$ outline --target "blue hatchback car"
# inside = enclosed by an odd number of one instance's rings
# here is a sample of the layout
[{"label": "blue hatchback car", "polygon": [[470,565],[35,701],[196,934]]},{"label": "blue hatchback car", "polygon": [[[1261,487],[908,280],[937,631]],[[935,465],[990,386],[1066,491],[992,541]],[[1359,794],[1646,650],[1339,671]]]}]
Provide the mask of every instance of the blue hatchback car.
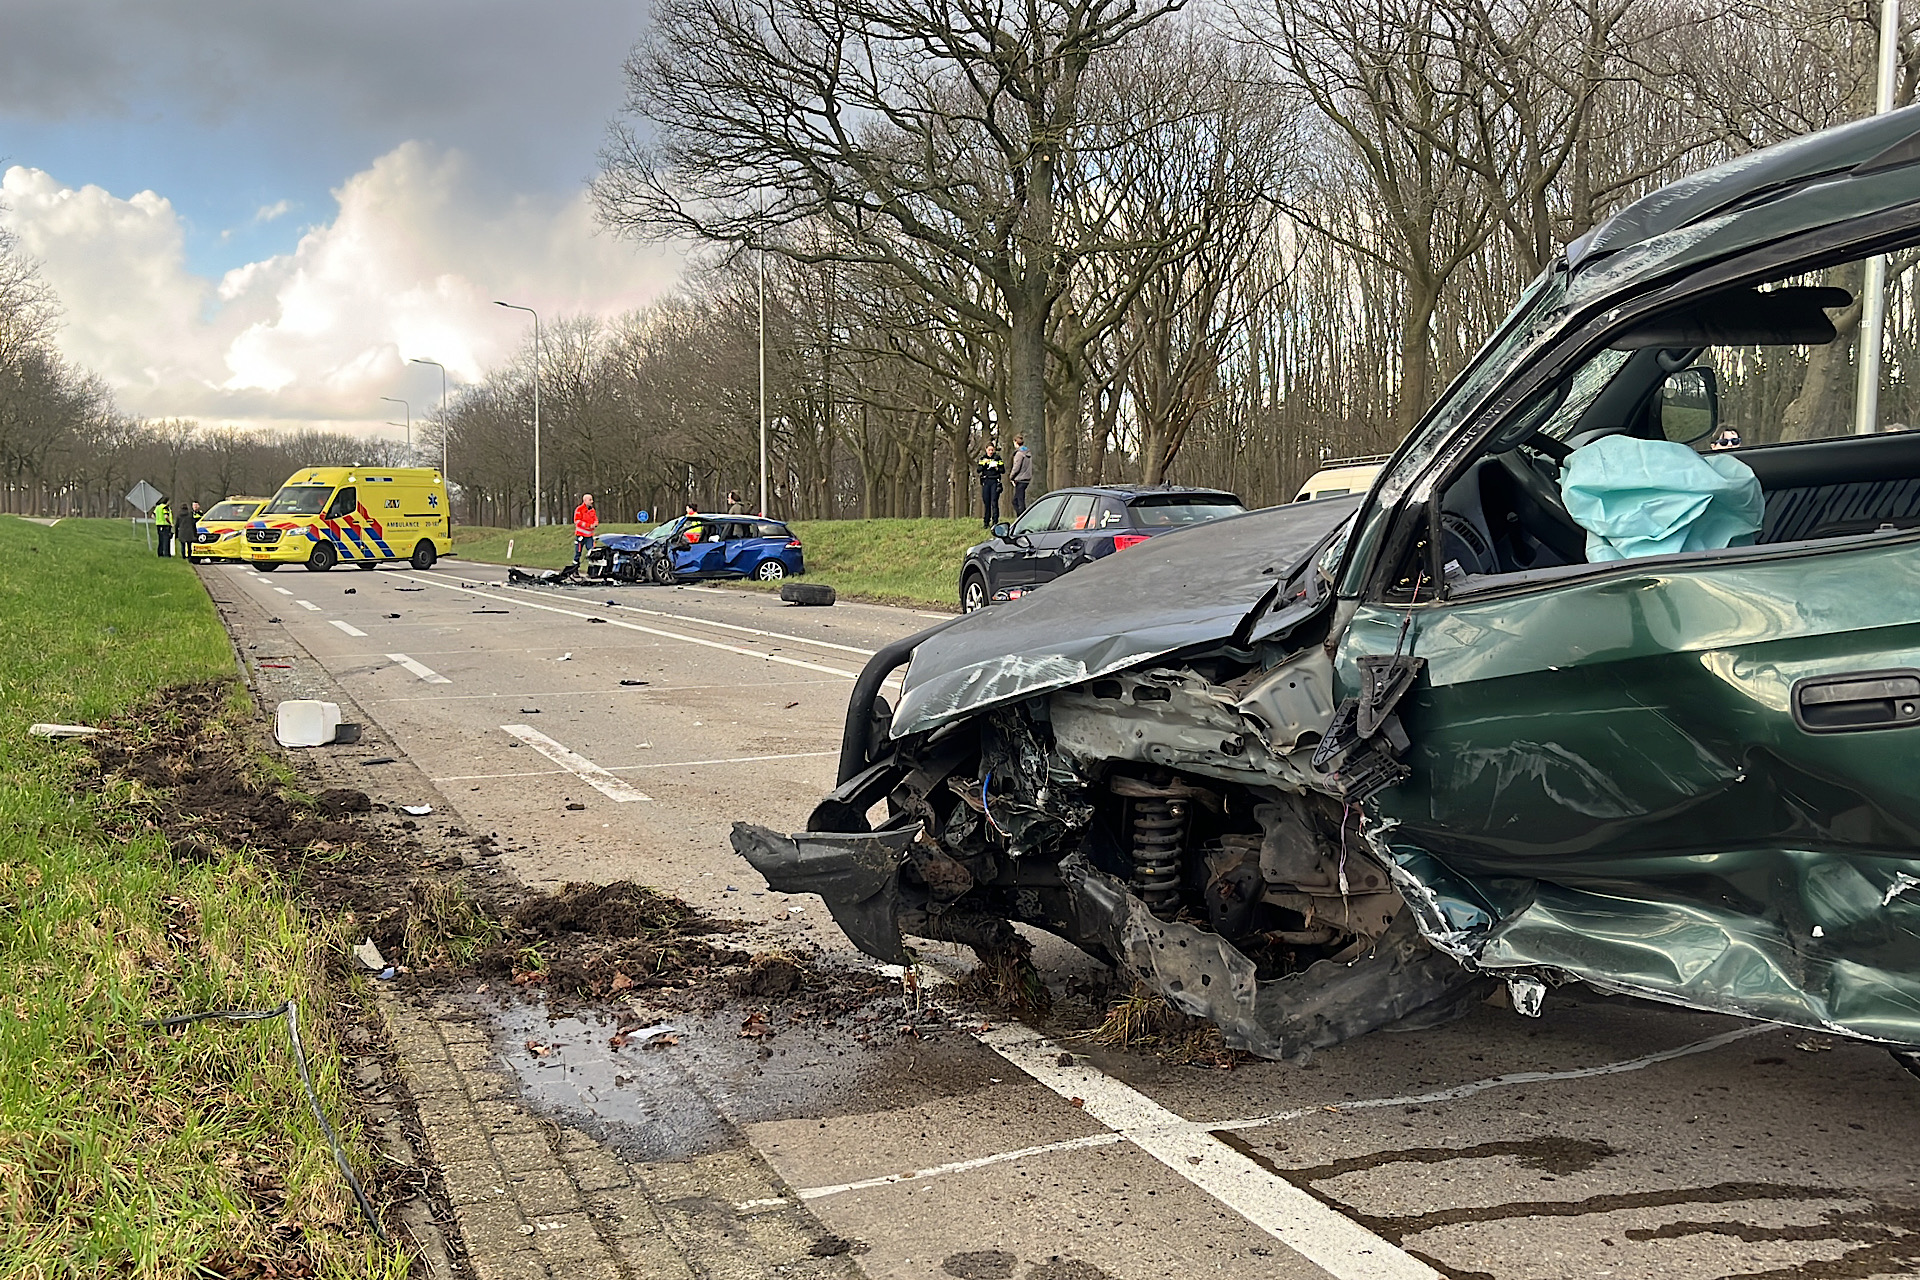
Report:
[{"label": "blue hatchback car", "polygon": [[724,578],[750,578],[769,582],[805,573],[803,545],[784,522],[753,516],[700,514],[679,517],[655,528],[643,536],[649,544],[665,542],[671,562],[671,580],[681,581]]}]

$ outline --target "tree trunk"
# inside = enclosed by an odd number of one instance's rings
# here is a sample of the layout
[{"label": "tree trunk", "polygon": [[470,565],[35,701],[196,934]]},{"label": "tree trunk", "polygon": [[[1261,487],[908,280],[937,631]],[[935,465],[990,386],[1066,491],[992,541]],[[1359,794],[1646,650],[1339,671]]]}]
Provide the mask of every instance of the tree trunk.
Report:
[{"label": "tree trunk", "polygon": [[1049,311],[1043,299],[1019,296],[1013,302],[1011,331],[1009,335],[1008,396],[1009,422],[998,424],[995,434],[1006,438],[1002,443],[1010,445],[1012,435],[1024,435],[1035,463],[1031,492],[1044,493],[1050,485],[1050,464],[1046,414],[1047,405],[1046,370],[1046,328]]}]

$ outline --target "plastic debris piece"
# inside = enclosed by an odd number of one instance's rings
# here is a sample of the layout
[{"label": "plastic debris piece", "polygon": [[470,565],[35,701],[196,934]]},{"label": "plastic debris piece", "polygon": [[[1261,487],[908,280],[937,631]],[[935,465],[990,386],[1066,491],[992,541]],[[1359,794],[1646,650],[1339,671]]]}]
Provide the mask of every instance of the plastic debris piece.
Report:
[{"label": "plastic debris piece", "polygon": [[520,710],[520,714],[540,714],[540,710],[536,708],[521,707]]},{"label": "plastic debris piece", "polygon": [[589,617],[587,622],[595,624],[603,624],[608,620],[598,617]]},{"label": "plastic debris piece", "polygon": [[554,660],[557,662],[571,661],[573,656],[570,651],[565,653],[564,653]]},{"label": "plastic debris piece", "polygon": [[643,680],[621,679],[618,684],[628,687],[646,686],[649,682]]},{"label": "plastic debris piece", "polygon": [[352,595],[357,594],[357,589],[349,587],[343,591],[343,595]]},{"label": "plastic debris piece", "polygon": [[341,717],[338,704],[314,699],[291,699],[280,702],[276,708],[275,737],[280,746],[294,748],[323,746],[334,742]]},{"label": "plastic debris piece", "polygon": [[1520,976],[1507,979],[1509,997],[1516,1012],[1528,1017],[1540,1016],[1547,990],[1545,984],[1536,978]]},{"label": "plastic debris piece", "polygon": [[403,812],[415,816],[425,816],[434,813],[432,805],[401,805]]},{"label": "plastic debris piece", "polygon": [[475,614],[496,614],[505,615],[510,611],[503,609],[491,609],[483,608],[470,611]]},{"label": "plastic debris piece", "polygon": [[386,981],[392,981],[396,975],[396,969],[392,966],[388,966],[379,972],[376,976],[377,980]]},{"label": "plastic debris piece", "polygon": [[30,735],[48,738],[66,738],[90,736],[99,732],[97,728],[88,726],[45,723],[36,723],[29,726]]},{"label": "plastic debris piece", "polygon": [[397,619],[402,616],[398,613],[387,613],[383,616],[388,619]]},{"label": "plastic debris piece", "polygon": [[369,972],[378,972],[389,967],[383,955],[370,936],[361,943],[354,946],[352,952],[356,960]]},{"label": "plastic debris piece", "polygon": [[388,757],[380,757],[366,760],[360,762],[363,767],[391,764],[398,762],[396,758]]}]

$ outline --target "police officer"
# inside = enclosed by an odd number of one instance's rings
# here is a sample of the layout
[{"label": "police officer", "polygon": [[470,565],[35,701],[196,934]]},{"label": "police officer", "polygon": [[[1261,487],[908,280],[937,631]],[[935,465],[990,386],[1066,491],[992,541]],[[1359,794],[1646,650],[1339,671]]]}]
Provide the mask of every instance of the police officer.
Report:
[{"label": "police officer", "polygon": [[985,447],[984,453],[977,463],[977,467],[983,511],[983,527],[990,527],[996,523],[1005,462],[998,456],[997,445],[990,441]]},{"label": "police officer", "polygon": [[151,513],[156,533],[159,558],[166,558],[170,557],[170,548],[173,516],[169,505],[163,497],[156,503]]}]

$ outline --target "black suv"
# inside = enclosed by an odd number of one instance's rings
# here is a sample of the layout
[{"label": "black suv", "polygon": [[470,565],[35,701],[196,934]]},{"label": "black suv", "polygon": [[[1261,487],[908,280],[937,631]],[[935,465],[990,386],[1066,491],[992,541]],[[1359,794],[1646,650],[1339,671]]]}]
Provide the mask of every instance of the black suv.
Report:
[{"label": "black suv", "polygon": [[959,578],[959,599],[966,613],[1015,598],[1085,563],[1155,536],[1247,510],[1236,495],[1218,490],[1163,486],[1103,485],[1057,490],[1037,499],[1014,522],[993,525],[991,539],[966,551]]}]

